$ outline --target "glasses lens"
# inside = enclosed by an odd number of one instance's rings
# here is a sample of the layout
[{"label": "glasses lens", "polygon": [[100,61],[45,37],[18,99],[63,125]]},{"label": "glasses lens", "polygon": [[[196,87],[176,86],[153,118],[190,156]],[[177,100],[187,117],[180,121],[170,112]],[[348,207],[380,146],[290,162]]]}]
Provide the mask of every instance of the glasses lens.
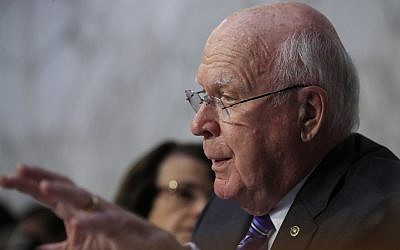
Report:
[{"label": "glasses lens", "polygon": [[203,100],[200,96],[198,92],[195,92],[191,90],[185,90],[185,91],[187,102],[188,100],[190,104],[195,111],[196,112],[200,109],[201,103],[202,105]]},{"label": "glasses lens", "polygon": [[218,98],[211,96],[205,95],[204,91],[196,92],[195,92],[191,90],[185,90],[186,98],[187,100],[195,111],[197,113],[203,103],[205,103],[208,105],[210,105],[215,108],[215,109],[218,113],[219,117],[223,119],[227,119],[230,118],[228,110],[228,109],[223,108],[225,107],[221,100]]},{"label": "glasses lens", "polygon": [[218,111],[218,115],[221,119],[225,120],[229,118],[229,116],[228,109],[226,109],[224,104],[223,104],[222,100],[216,97],[209,96],[210,100],[209,103],[211,103],[215,106],[217,111]]}]

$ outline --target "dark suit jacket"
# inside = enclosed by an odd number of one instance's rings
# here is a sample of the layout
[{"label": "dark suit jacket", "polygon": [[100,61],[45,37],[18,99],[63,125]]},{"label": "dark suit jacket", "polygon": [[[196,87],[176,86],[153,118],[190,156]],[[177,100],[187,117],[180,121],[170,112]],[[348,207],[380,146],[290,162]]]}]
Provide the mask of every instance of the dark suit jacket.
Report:
[{"label": "dark suit jacket", "polygon": [[[400,176],[400,160],[386,148],[358,134],[352,134],[330,152],[313,172],[297,195],[278,233],[272,246],[272,250],[306,249],[311,250],[344,249],[349,250],[374,249],[378,250],[389,249],[400,249]],[[201,250],[216,250],[235,249],[236,245],[245,234],[249,225],[249,216],[234,204],[214,197],[204,211],[193,236],[193,240]],[[297,235],[290,233],[295,225],[300,229]]]}]

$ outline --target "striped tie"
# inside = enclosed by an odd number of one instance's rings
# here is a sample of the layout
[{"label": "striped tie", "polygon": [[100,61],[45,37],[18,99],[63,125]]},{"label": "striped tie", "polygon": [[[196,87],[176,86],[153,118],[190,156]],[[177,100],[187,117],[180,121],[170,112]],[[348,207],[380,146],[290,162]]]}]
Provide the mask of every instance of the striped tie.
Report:
[{"label": "striped tie", "polygon": [[249,229],[246,235],[237,246],[237,250],[257,250],[262,248],[260,247],[265,247],[267,250],[268,241],[275,230],[275,228],[268,214],[263,216],[254,216]]}]

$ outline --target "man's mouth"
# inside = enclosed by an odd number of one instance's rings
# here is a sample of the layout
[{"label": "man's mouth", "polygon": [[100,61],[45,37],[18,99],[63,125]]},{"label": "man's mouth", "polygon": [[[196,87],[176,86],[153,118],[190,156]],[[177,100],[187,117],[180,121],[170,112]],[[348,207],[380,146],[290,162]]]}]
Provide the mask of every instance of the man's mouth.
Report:
[{"label": "man's mouth", "polygon": [[219,172],[223,171],[227,168],[228,164],[228,162],[232,159],[230,158],[215,158],[217,159],[212,159],[212,170],[216,172]]}]

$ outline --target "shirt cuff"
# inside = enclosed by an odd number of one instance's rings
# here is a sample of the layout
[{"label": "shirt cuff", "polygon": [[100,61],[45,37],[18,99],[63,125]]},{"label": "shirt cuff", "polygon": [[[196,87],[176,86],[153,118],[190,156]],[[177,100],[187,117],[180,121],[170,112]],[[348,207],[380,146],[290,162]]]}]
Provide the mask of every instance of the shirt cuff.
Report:
[{"label": "shirt cuff", "polygon": [[191,242],[186,242],[188,243],[185,243],[182,245],[188,249],[193,250],[200,250],[196,245],[195,243]]}]

